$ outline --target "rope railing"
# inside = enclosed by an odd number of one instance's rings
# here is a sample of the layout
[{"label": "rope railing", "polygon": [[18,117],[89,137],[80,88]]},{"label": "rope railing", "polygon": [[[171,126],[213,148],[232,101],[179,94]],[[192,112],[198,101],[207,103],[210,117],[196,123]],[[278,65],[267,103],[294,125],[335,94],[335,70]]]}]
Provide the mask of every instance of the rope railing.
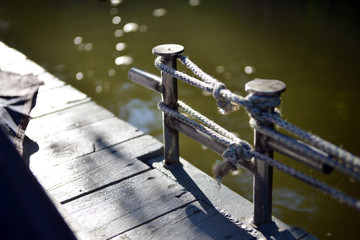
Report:
[{"label": "rope railing", "polygon": [[[270,113],[262,111],[264,109],[277,106],[281,101],[279,97],[270,96],[262,96],[254,94],[250,94],[246,97],[238,95],[225,88],[225,85],[205,73],[185,56],[181,55],[179,58],[181,62],[205,82],[203,82],[195,78],[168,67],[161,62],[161,57],[157,57],[155,61],[155,66],[160,70],[165,72],[170,75],[191,85],[208,92],[214,92],[213,96],[217,99],[219,108],[221,109],[220,113],[225,114],[237,109],[236,105],[244,107],[248,112],[250,116],[258,122],[267,122],[278,126],[283,129],[336,158],[344,162],[336,162],[333,160],[329,160],[325,163],[346,173],[359,180],[360,180],[360,158],[343,149],[338,147],[331,143],[319,137],[309,133],[286,121],[280,118],[278,112]],[[275,133],[272,131],[267,133],[273,137],[277,137]],[[250,125],[256,129],[256,123]]]},{"label": "rope railing", "polygon": [[[329,173],[334,168],[348,175],[360,180],[360,158],[341,148],[319,137],[305,131],[281,118],[279,111],[276,107],[281,103],[280,94],[285,90],[286,84],[276,80],[254,80],[246,84],[246,90],[250,93],[245,97],[232,92],[221,82],[203,71],[187,57],[182,54],[184,50],[182,46],[178,45],[167,44],[154,47],[153,53],[160,56],[155,59],[155,66],[162,72],[162,79],[134,68],[129,71],[129,78],[134,81],[162,94],[165,101],[159,103],[158,108],[164,113],[164,122],[165,164],[172,164],[178,162],[178,156],[173,155],[178,152],[177,139],[177,135],[168,136],[175,132],[180,131],[198,141],[216,152],[221,154],[224,161],[213,168],[214,177],[220,182],[230,170],[234,170],[241,166],[249,170],[254,176],[254,223],[259,226],[271,222],[272,174],[272,167],[290,175],[330,195],[337,200],[357,209],[360,210],[360,201],[320,181],[282,163],[273,158],[273,150],[286,155],[324,173]],[[247,111],[250,118],[250,126],[254,129],[255,137],[254,148],[247,142],[239,138],[235,135],[177,99],[177,88],[176,79],[207,92],[212,93],[221,114],[228,114],[242,107]],[[189,75],[176,69],[177,59],[198,78]],[[275,130],[274,126],[278,127],[298,138],[298,139],[285,135]],[[169,91],[176,95],[169,98]],[[178,109],[182,110],[185,114],[180,113]]]}]

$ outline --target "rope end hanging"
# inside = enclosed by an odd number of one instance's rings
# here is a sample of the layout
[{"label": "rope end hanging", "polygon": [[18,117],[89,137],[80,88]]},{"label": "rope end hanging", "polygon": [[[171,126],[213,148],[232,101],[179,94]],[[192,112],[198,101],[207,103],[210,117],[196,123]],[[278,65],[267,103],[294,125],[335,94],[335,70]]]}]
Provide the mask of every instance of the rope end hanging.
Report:
[{"label": "rope end hanging", "polygon": [[216,163],[212,169],[213,175],[214,173],[214,178],[219,182],[227,175],[230,170],[237,170],[238,164],[238,160],[243,159],[249,161],[253,157],[248,153],[252,150],[250,145],[247,142],[243,141],[238,142],[240,143],[235,143],[231,144],[223,154],[222,156],[224,160],[224,161],[220,163]]},{"label": "rope end hanging", "polygon": [[216,161],[218,162],[212,167],[212,171],[215,179],[220,183],[225,176],[227,175],[230,170],[237,170],[237,167],[236,167],[231,163],[227,161],[221,162]]}]

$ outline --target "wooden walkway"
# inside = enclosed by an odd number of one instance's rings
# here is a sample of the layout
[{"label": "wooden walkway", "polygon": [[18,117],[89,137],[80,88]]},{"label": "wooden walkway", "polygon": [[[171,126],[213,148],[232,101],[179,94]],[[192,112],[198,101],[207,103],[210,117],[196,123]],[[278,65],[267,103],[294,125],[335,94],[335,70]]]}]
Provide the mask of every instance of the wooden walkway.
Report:
[{"label": "wooden walkway", "polygon": [[59,80],[17,51],[8,47],[0,42],[0,56],[7,56],[0,59],[0,69],[24,74],[33,73],[46,83],[40,88],[36,106],[31,113],[32,118],[26,132],[27,136],[34,142],[28,141],[24,149],[29,161],[30,169],[52,198],[61,213],[80,239],[259,239],[316,239],[301,229],[290,227],[274,218],[274,224],[257,229],[251,225],[252,203],[222,185],[220,190],[213,179],[186,161],[182,159],[182,166],[172,166],[166,169],[162,165],[162,144],[157,140],[118,118],[92,101],[89,97]]}]

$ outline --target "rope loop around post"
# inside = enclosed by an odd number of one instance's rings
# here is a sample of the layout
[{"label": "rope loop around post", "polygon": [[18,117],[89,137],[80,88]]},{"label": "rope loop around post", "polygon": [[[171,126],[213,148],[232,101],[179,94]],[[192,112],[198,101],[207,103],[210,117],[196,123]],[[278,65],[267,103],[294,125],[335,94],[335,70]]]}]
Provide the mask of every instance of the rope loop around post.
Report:
[{"label": "rope loop around post", "polygon": [[271,114],[266,111],[270,108],[274,108],[274,113],[270,113],[272,114],[277,117],[280,116],[279,110],[274,107],[280,105],[281,101],[280,96],[272,96],[260,95],[252,93],[249,93],[245,98],[247,102],[246,106],[245,106],[250,116],[251,117],[256,120],[256,122],[260,124],[264,124],[269,123],[268,118],[264,117],[264,114],[269,115],[267,114]]},{"label": "rope loop around post", "polygon": [[259,109],[265,109],[275,107],[279,105],[280,105],[281,101],[280,96],[272,96],[260,95],[251,93],[246,96],[246,99],[251,103],[253,107],[255,107]]}]

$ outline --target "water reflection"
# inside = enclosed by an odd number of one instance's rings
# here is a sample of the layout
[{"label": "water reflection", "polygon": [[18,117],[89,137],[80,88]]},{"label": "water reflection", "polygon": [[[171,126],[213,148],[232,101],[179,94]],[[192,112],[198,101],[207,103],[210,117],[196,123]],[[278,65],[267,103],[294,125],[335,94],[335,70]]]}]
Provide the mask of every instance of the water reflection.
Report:
[{"label": "water reflection", "polygon": [[139,29],[139,25],[138,24],[133,22],[128,22],[130,23],[125,24],[123,28],[123,31],[126,33],[135,32]]},{"label": "water reflection", "polygon": [[149,28],[145,25],[141,25],[139,28],[139,31],[142,33],[146,32],[148,29]]},{"label": "water reflection", "polygon": [[189,0],[189,5],[193,6],[197,6],[200,5],[201,1],[200,3],[200,0]]},{"label": "water reflection", "polygon": [[76,77],[77,80],[82,80],[84,76],[82,72],[78,72],[75,77]]},{"label": "water reflection", "polygon": [[166,15],[167,14],[167,10],[163,8],[158,8],[160,9],[155,9],[152,14],[153,14],[154,17],[161,17]]},{"label": "water reflection", "polygon": [[121,22],[121,18],[119,16],[115,16],[114,18],[113,16],[112,23],[115,24],[119,24]]},{"label": "water reflection", "polygon": [[108,76],[110,77],[114,77],[116,74],[116,70],[114,69],[109,69],[108,72]]},{"label": "water reflection", "polygon": [[112,6],[116,6],[122,3],[124,1],[122,0],[111,0],[110,2]]},{"label": "water reflection", "polygon": [[102,93],[103,91],[103,86],[99,85],[98,86],[97,85],[95,89],[96,93]]},{"label": "water reflection", "polygon": [[123,30],[119,29],[117,29],[116,31],[115,29],[114,36],[117,37],[122,37],[124,33],[123,34]]},{"label": "water reflection", "polygon": [[125,105],[127,106],[121,106],[119,110],[120,112],[120,116],[124,117],[135,124],[141,130],[147,133],[148,133],[154,129],[156,129],[160,127],[159,122],[161,122],[161,115],[151,110],[151,105],[156,104],[156,100],[149,101],[145,101],[140,99],[132,99]]},{"label": "water reflection", "polygon": [[126,47],[126,43],[120,42],[122,43],[117,43],[116,46],[116,50],[119,51],[123,51]]},{"label": "water reflection", "polygon": [[282,208],[285,208],[289,209],[294,212],[306,212],[310,214],[316,211],[318,206],[314,203],[313,199],[308,198],[308,196],[304,194],[299,193],[299,192],[289,188],[278,188],[273,190],[273,204]]},{"label": "water reflection", "polygon": [[86,43],[84,47],[85,51],[91,51],[93,47],[92,43]]},{"label": "water reflection", "polygon": [[131,65],[133,61],[133,58],[131,56],[125,55],[126,56],[121,56],[116,58],[115,60],[115,64],[118,65]]},{"label": "water reflection", "polygon": [[77,45],[78,50],[81,51],[91,51],[93,47],[93,44],[91,43],[86,43],[84,42],[82,37],[80,36],[78,36],[73,39],[73,42],[76,47]]},{"label": "water reflection", "polygon": [[112,8],[111,8],[109,12],[111,16],[112,15],[117,15],[119,11],[118,8],[114,7]]},{"label": "water reflection", "polygon": [[81,36],[76,36],[78,37],[75,37],[73,41],[75,45],[77,45],[81,44],[83,40]]},{"label": "water reflection", "polygon": [[251,66],[245,66],[244,71],[246,74],[253,74],[255,71],[255,67]]},{"label": "water reflection", "polygon": [[225,67],[221,65],[217,65],[219,66],[216,66],[215,70],[217,73],[221,73],[220,74],[225,72]]},{"label": "water reflection", "polygon": [[87,77],[92,78],[94,75],[94,70],[90,69],[87,71]]}]

